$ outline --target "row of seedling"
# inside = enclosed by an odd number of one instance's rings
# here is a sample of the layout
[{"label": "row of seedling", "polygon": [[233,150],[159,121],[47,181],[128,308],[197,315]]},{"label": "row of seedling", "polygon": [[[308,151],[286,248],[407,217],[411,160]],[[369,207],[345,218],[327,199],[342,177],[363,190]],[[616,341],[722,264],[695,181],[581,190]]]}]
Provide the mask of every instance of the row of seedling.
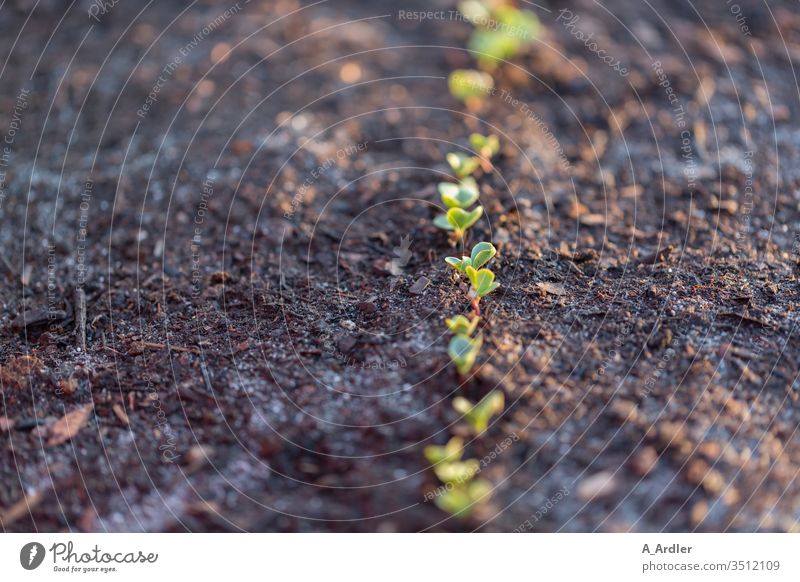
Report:
[{"label": "row of seedling", "polygon": [[[483,337],[477,330],[480,320],[480,300],[499,287],[493,272],[485,267],[497,254],[496,248],[489,242],[478,242],[468,256],[446,257],[445,262],[470,281],[470,289],[468,295],[472,309],[471,317],[460,314],[446,320],[446,324],[454,335],[449,342],[448,353],[459,374],[464,378],[470,374],[483,343]],[[479,134],[471,134],[470,143],[477,155],[472,156],[462,153],[451,153],[446,156],[458,183],[440,183],[438,189],[443,203],[448,208],[447,213],[437,216],[434,222],[438,227],[452,232],[451,238],[464,244],[468,231],[482,216],[483,208],[479,205],[471,209],[479,200],[479,187],[473,175],[480,169],[487,172],[492,170],[491,158],[499,152],[499,139],[493,135],[486,137]],[[435,503],[441,509],[457,516],[467,516],[477,504],[488,497],[491,491],[491,483],[477,477],[480,470],[478,459],[463,459],[464,443],[460,437],[452,437],[445,446],[432,445],[425,448],[425,455],[442,485],[435,496]],[[503,392],[494,390],[476,404],[457,396],[453,401],[453,407],[470,427],[471,432],[477,436],[484,432],[493,416],[501,413],[504,408]]]}]

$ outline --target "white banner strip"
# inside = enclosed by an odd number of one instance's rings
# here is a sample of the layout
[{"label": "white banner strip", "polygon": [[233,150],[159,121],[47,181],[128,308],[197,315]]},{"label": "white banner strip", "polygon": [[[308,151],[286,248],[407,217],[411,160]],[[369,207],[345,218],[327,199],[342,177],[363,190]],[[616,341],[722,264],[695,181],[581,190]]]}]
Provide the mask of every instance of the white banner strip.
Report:
[{"label": "white banner strip", "polygon": [[196,576],[202,580],[323,580],[330,582],[445,580],[515,580],[520,578],[535,580],[690,580],[800,581],[800,536],[791,534],[317,534],[6,534],[0,537],[0,579],[17,581],[81,579],[124,581],[167,580],[169,576]]}]

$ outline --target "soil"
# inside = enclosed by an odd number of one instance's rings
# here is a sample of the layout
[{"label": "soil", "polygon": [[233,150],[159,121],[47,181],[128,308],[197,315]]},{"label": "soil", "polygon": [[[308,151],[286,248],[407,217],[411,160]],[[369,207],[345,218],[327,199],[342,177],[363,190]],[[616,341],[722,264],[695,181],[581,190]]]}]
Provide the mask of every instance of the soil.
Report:
[{"label": "soil", "polygon": [[[800,17],[793,3],[740,0],[738,13],[722,1],[574,2],[567,16],[554,1],[530,6],[544,26],[535,44],[494,73],[497,91],[472,112],[448,95],[446,77],[454,69],[475,66],[466,46],[472,26],[449,18],[420,22],[401,18],[398,10],[455,10],[452,2],[298,1],[114,3],[93,20],[91,2],[5,1],[0,22],[4,143],[0,281],[0,522],[4,531],[784,531],[800,529],[797,230],[800,213],[800,142],[797,135]],[[448,359],[444,317],[468,311],[465,288],[442,259],[457,252],[433,225],[447,151],[466,149],[469,132],[498,133],[503,147],[493,170],[478,178],[486,217],[471,231],[472,241],[492,240],[500,252],[493,266],[503,287],[482,301],[484,345],[474,376],[461,381]],[[450,402],[459,394],[475,400],[497,387],[506,393],[506,408],[480,439],[467,436],[469,456],[488,460],[480,474],[494,486],[491,499],[465,520],[441,512],[425,495],[439,486],[422,449],[465,431]]]}]

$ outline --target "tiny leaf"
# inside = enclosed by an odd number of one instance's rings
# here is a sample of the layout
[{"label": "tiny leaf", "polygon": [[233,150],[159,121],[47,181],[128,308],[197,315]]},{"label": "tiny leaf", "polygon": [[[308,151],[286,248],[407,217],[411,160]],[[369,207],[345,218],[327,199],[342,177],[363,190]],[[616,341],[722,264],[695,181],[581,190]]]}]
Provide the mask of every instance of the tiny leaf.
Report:
[{"label": "tiny leaf", "polygon": [[448,215],[442,214],[435,217],[433,221],[434,225],[441,229],[448,230],[455,230],[448,218]]},{"label": "tiny leaf", "polygon": [[458,335],[462,335],[470,337],[477,327],[480,319],[475,315],[471,320],[463,315],[458,315],[446,320],[446,324],[451,331]]},{"label": "tiny leaf", "polygon": [[465,209],[469,207],[476,202],[479,196],[479,192],[477,184],[473,178],[467,177],[458,184],[444,182],[439,184],[438,188],[443,202],[449,208],[457,207]]},{"label": "tiny leaf", "polygon": [[480,242],[473,247],[471,254],[471,266],[476,269],[479,269],[486,264],[495,256],[497,252],[495,247],[490,242]]},{"label": "tiny leaf", "polygon": [[446,158],[453,171],[457,178],[463,179],[469,176],[479,168],[480,162],[479,158],[468,155],[462,152],[452,152],[447,154]]},{"label": "tiny leaf", "polygon": [[482,215],[483,209],[480,205],[471,211],[467,211],[461,208],[452,208],[447,211],[447,219],[452,227],[452,229],[461,234],[476,223]]}]

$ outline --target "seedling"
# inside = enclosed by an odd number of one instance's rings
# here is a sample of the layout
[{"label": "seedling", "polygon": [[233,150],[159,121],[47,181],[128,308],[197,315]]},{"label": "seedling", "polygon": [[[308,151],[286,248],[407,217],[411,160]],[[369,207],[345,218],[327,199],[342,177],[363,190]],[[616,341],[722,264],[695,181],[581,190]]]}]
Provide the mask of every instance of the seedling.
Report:
[{"label": "seedling", "polygon": [[458,437],[452,437],[445,446],[433,445],[425,446],[424,453],[426,459],[433,465],[446,462],[460,461],[463,453],[463,440]]},{"label": "seedling", "polygon": [[456,397],[453,401],[453,408],[458,412],[464,416],[464,420],[469,424],[476,434],[480,434],[486,430],[492,417],[503,412],[504,406],[504,393],[498,390],[494,390],[488,394],[475,405],[465,398],[461,397]]},{"label": "seedling", "polygon": [[449,329],[457,335],[471,337],[478,325],[480,318],[474,315],[471,319],[469,319],[463,315],[458,315],[445,321]]},{"label": "seedling", "polygon": [[480,335],[474,338],[464,335],[456,335],[451,340],[448,347],[448,354],[455,365],[460,375],[465,376],[469,373],[474,364],[483,342],[483,338]]},{"label": "seedling", "polygon": [[479,206],[471,211],[468,211],[458,207],[450,208],[447,213],[437,216],[434,220],[434,224],[438,227],[445,230],[452,231],[456,239],[462,239],[466,231],[478,221],[482,214],[483,208]]},{"label": "seedling", "polygon": [[523,49],[534,41],[539,34],[540,24],[535,14],[526,10],[520,10],[513,6],[502,4],[498,6],[488,6],[486,2],[478,0],[465,0],[459,5],[459,9],[471,22],[493,23],[491,27],[478,26],[473,32],[468,44],[469,48],[478,54],[477,59],[480,67],[489,71],[494,70],[500,61],[513,58]]},{"label": "seedling", "polygon": [[480,470],[480,462],[476,459],[468,459],[464,461],[449,461],[436,464],[433,468],[438,479],[443,483],[463,484],[471,481]]},{"label": "seedling", "polygon": [[473,510],[476,504],[487,499],[491,492],[491,484],[485,480],[479,479],[466,484],[455,486],[445,490],[442,494],[437,497],[435,503],[440,509],[457,517],[467,517]]},{"label": "seedling", "polygon": [[489,262],[497,253],[496,249],[491,243],[485,242],[480,242],[474,246],[469,257],[464,256],[460,259],[453,257],[446,257],[445,262],[453,267],[461,273],[466,273],[466,268],[471,267],[475,269],[479,269]]},{"label": "seedling", "polygon": [[475,151],[479,154],[480,161],[483,171],[489,173],[493,167],[491,159],[499,153],[499,138],[495,135],[484,136],[477,133],[470,134],[470,144]]},{"label": "seedling", "polygon": [[457,184],[445,182],[439,184],[438,189],[443,203],[449,208],[458,208],[467,209],[478,200],[479,192],[477,184],[473,178],[467,177],[462,180]]},{"label": "seedling", "polygon": [[472,285],[469,295],[473,306],[476,310],[476,314],[479,314],[479,300],[501,286],[494,281],[495,277],[494,273],[488,269],[483,269],[477,270],[470,266],[466,266],[466,273]]},{"label": "seedling", "polygon": [[455,175],[458,179],[462,179],[474,173],[480,166],[480,161],[477,157],[468,155],[462,152],[451,152],[447,154],[446,158]]},{"label": "seedling", "polygon": [[487,73],[478,70],[460,69],[452,72],[448,78],[448,87],[450,92],[453,97],[465,103],[469,109],[474,110],[479,109],[481,103],[484,98],[494,90],[494,82],[492,77]]}]

